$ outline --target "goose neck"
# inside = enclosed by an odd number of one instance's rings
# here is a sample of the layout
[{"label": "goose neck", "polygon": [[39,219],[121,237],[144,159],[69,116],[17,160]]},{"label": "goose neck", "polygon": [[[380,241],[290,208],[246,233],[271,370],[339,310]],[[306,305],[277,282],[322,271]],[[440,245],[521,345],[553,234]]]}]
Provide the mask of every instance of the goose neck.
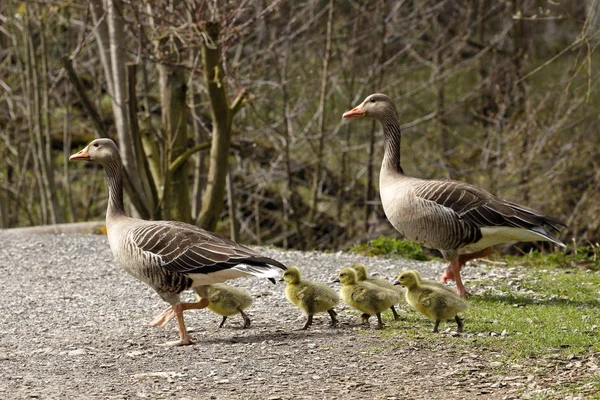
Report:
[{"label": "goose neck", "polygon": [[384,151],[384,158],[382,166],[383,168],[392,170],[403,175],[403,171],[400,163],[401,145],[401,132],[399,123],[396,115],[391,115],[382,119],[381,122],[383,127],[385,144]]},{"label": "goose neck", "polygon": [[107,212],[107,219],[111,218],[118,215],[126,215],[124,207],[123,196],[123,168],[120,162],[117,161],[112,163],[104,165],[109,195],[109,198]]}]

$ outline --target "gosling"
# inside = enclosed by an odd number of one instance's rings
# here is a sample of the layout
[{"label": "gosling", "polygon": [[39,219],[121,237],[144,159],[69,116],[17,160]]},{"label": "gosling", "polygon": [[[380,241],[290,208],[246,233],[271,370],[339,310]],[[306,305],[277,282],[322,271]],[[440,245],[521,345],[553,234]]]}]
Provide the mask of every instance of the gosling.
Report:
[{"label": "gosling", "polygon": [[383,288],[365,281],[358,282],[355,270],[351,268],[344,268],[339,272],[337,281],[343,284],[340,293],[342,300],[350,306],[362,312],[361,318],[366,325],[369,319],[372,315],[377,315],[378,323],[376,329],[382,329],[384,326],[381,317],[381,312],[391,307],[397,300],[397,292]]},{"label": "gosling", "polygon": [[287,284],[285,291],[285,295],[288,300],[303,311],[308,317],[306,322],[301,330],[306,330],[313,324],[313,315],[318,313],[327,311],[331,319],[330,325],[333,327],[337,325],[337,315],[333,308],[339,301],[338,295],[326,285],[301,279],[300,270],[295,266],[290,266],[283,274],[282,278]]},{"label": "gosling", "polygon": [[197,288],[194,288],[197,294],[198,300],[204,297],[208,297],[209,301],[208,308],[217,314],[224,316],[218,328],[222,328],[228,317],[239,313],[244,320],[243,329],[250,327],[251,321],[247,314],[243,311],[251,305],[253,301],[252,297],[246,292],[224,284],[215,284]]},{"label": "gosling", "polygon": [[[356,272],[357,281],[361,282],[365,281],[386,289],[391,290],[398,294],[397,299],[394,304],[400,303],[403,295],[403,291],[399,287],[394,285],[390,282],[386,280],[372,277],[368,277],[367,269],[365,265],[361,263],[356,263],[351,266]],[[394,316],[394,320],[398,320],[399,316],[393,304],[390,308]]]},{"label": "gosling", "polygon": [[454,318],[457,324],[457,332],[463,332],[463,321],[457,314],[463,311],[467,308],[467,303],[454,292],[445,288],[440,287],[438,282],[422,280],[419,272],[415,270],[409,270],[400,273],[395,284],[403,285],[406,289],[406,299],[409,304],[415,308],[418,312],[435,321],[433,332],[437,334],[440,321]]}]

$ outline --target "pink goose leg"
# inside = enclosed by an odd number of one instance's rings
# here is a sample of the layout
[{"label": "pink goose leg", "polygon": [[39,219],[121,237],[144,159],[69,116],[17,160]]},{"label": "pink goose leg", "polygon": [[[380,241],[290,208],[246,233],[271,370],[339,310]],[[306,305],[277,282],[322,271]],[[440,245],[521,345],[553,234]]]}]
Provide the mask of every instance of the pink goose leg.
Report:
[{"label": "pink goose leg", "polygon": [[490,255],[493,251],[491,247],[489,247],[474,253],[467,254],[463,254],[459,255],[458,259],[452,261],[443,274],[441,280],[443,282],[450,280],[454,280],[456,282],[457,292],[460,297],[465,297],[470,294],[466,289],[462,281],[460,273],[462,268],[465,264],[467,262],[474,259],[486,257]]}]

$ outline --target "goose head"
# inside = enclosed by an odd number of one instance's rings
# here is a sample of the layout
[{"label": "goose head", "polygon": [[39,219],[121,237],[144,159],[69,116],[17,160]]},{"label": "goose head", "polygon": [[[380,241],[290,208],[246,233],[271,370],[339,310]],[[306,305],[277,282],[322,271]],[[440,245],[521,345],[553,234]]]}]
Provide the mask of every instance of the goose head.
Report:
[{"label": "goose head", "polygon": [[405,287],[410,288],[418,285],[421,281],[419,272],[415,270],[408,270],[400,273],[397,279],[394,283],[394,285],[401,285]]},{"label": "goose head", "polygon": [[296,284],[300,282],[300,270],[295,266],[289,266],[282,276],[282,280],[289,284]]},{"label": "goose head", "polygon": [[380,120],[390,116],[396,116],[397,112],[394,104],[390,98],[384,94],[377,93],[367,96],[362,103],[351,110],[344,113],[342,118],[370,118]]},{"label": "goose head", "polygon": [[351,268],[355,270],[356,276],[356,280],[358,281],[362,281],[367,279],[367,274],[366,267],[364,264],[360,263],[355,263],[357,264],[353,264]]},{"label": "goose head", "polygon": [[74,161],[88,161],[104,165],[115,163],[120,159],[119,151],[115,142],[107,138],[99,138],[101,139],[96,139],[91,142],[83,149],[69,157],[69,160]]},{"label": "goose head", "polygon": [[357,279],[355,270],[351,268],[343,268],[338,274],[338,281],[343,285],[352,285],[356,283]]}]

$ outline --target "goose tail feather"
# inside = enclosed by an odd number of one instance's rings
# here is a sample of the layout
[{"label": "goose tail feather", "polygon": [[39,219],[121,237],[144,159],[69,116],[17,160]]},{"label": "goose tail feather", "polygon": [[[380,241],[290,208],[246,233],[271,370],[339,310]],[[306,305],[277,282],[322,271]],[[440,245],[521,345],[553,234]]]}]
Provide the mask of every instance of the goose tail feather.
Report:
[{"label": "goose tail feather", "polygon": [[266,257],[257,257],[250,259],[244,260],[243,264],[239,264],[231,268],[233,269],[251,275],[258,277],[266,278],[275,283],[274,279],[278,279],[281,271],[288,269],[285,265],[273,259]]},{"label": "goose tail feather", "polygon": [[[544,237],[545,238],[549,241],[561,247],[566,248],[566,245],[561,241],[549,233],[541,226],[537,226],[530,228],[530,230]],[[549,224],[553,229],[554,227],[555,226]],[[559,222],[561,221],[556,220]]]}]

